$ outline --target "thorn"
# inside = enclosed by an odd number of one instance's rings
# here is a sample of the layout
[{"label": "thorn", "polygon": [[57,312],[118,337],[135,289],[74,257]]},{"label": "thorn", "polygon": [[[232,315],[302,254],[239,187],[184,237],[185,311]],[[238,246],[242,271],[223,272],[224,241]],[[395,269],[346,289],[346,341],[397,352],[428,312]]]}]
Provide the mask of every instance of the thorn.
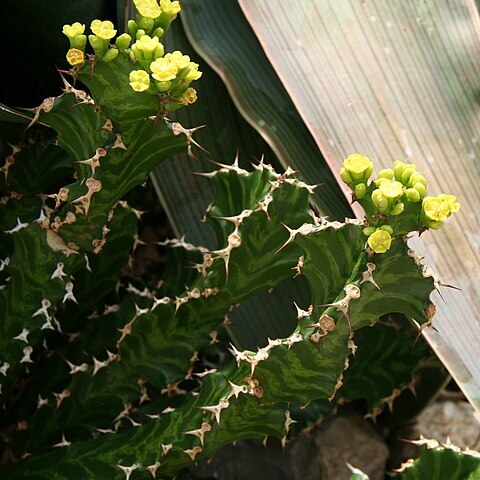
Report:
[{"label": "thorn", "polygon": [[191,449],[184,450],[184,454],[185,452],[191,459],[194,462],[197,455],[203,451],[202,447],[198,446],[196,446]]},{"label": "thorn", "polygon": [[56,408],[58,409],[62,403],[64,399],[68,398],[71,394],[71,393],[68,389],[64,389],[62,392],[58,393],[53,393],[56,399]]},{"label": "thorn", "polygon": [[58,443],[52,446],[55,448],[58,447],[66,447],[71,445],[71,442],[67,441],[65,437],[64,433],[62,433],[62,438],[61,442]]},{"label": "thorn", "polygon": [[171,444],[161,444],[162,450],[162,454],[163,456],[167,455],[169,451],[173,448],[173,445]]},{"label": "thorn", "polygon": [[33,362],[30,357],[33,352],[33,348],[29,345],[30,346],[26,346],[23,350],[23,356],[21,360],[20,359],[20,363],[33,363]]},{"label": "thorn", "polygon": [[161,462],[157,461],[153,464],[145,467],[147,471],[151,474],[154,479],[156,478],[156,473],[157,469],[161,466]]},{"label": "thorn", "polygon": [[78,304],[78,302],[75,297],[73,293],[73,290],[74,286],[72,282],[67,282],[65,286],[66,293],[65,294],[63,298],[62,303],[64,303],[68,300],[70,300]]},{"label": "thorn", "polygon": [[29,124],[26,128],[27,131],[32,125],[38,121],[42,110],[46,113],[50,112],[54,105],[54,103],[56,99],[56,97],[49,97],[45,99],[44,99],[42,103],[37,107],[33,109],[26,109],[34,112],[34,116]]},{"label": "thorn", "polygon": [[244,394],[248,393],[248,389],[246,385],[242,385],[240,386],[235,384],[229,380],[228,381],[232,389],[227,397],[227,400],[234,395],[237,400],[239,395],[239,394],[244,393]]},{"label": "thorn", "polygon": [[22,341],[28,344],[29,343],[28,340],[29,330],[25,328],[23,328],[22,332],[12,339]]},{"label": "thorn", "polygon": [[289,431],[292,424],[298,423],[298,422],[292,419],[291,416],[291,412],[288,410],[286,410],[285,413],[285,432],[287,435]]},{"label": "thorn", "polygon": [[218,405],[213,406],[197,407],[204,411],[210,412],[212,415],[212,419],[214,416],[219,426],[220,424],[220,418],[221,410],[229,407],[229,402],[227,398],[222,398],[224,399],[221,399]]},{"label": "thorn", "polygon": [[63,262],[58,262],[55,270],[51,276],[50,279],[60,278],[61,280],[64,276],[68,276],[63,272],[64,264]]},{"label": "thorn", "polygon": [[83,363],[79,365],[75,365],[65,358],[65,362],[67,363],[70,368],[69,374],[71,375],[75,374],[79,372],[84,372],[88,370],[89,366],[87,363]]},{"label": "thorn", "polygon": [[188,435],[192,435],[198,437],[200,441],[201,446],[203,447],[204,443],[204,438],[205,434],[211,430],[212,426],[207,422],[203,422],[201,428],[195,430],[184,432],[183,433],[183,434]]},{"label": "thorn", "polygon": [[117,464],[118,467],[124,472],[125,476],[125,480],[129,480],[130,476],[131,476],[132,472],[138,468],[138,465],[135,464],[129,467],[120,465],[121,464]]},{"label": "thorn", "polygon": [[185,129],[180,123],[176,122],[169,124],[171,128],[174,135],[176,136],[181,134],[185,134],[188,144],[188,155],[193,157],[191,149],[191,144],[195,145],[203,151],[208,154],[209,153],[206,149],[196,142],[193,138],[193,134],[200,129],[201,129],[207,126],[203,125],[189,129]]},{"label": "thorn", "polygon": [[115,149],[120,149],[128,151],[128,150],[124,143],[121,135],[120,134],[116,134],[116,138],[114,143],[112,147],[110,148]]},{"label": "thorn", "polygon": [[17,218],[17,223],[15,227],[10,230],[4,231],[4,233],[8,234],[12,234],[17,232],[20,230],[29,226],[29,223],[22,223],[18,217]]},{"label": "thorn", "polygon": [[368,282],[374,285],[374,287],[381,291],[380,287],[378,285],[375,281],[373,277],[373,273],[376,269],[376,265],[370,262],[369,261],[366,265],[367,267],[367,271],[363,272],[362,273],[362,280],[360,281],[360,285],[364,283]]},{"label": "thorn", "polygon": [[289,237],[285,243],[278,249],[273,253],[277,254],[279,252],[295,239],[296,234],[298,233],[297,230],[291,229],[286,225],[284,223],[280,222],[288,231],[289,233]]}]

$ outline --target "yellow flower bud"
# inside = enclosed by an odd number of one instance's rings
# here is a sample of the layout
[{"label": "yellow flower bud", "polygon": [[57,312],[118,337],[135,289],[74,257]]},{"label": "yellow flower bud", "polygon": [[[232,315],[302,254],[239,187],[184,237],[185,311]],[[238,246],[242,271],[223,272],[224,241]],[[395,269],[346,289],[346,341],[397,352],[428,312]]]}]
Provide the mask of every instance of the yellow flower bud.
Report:
[{"label": "yellow flower bud", "polygon": [[384,230],[380,229],[370,235],[367,242],[370,248],[376,253],[384,253],[390,249],[392,239],[391,234]]},{"label": "yellow flower bud", "polygon": [[85,25],[78,23],[80,22],[76,22],[71,25],[67,24],[63,26],[63,28],[62,32],[70,39],[72,39],[79,35],[85,34],[84,33],[85,29]]},{"label": "yellow flower bud", "polygon": [[393,235],[393,228],[389,225],[383,225],[379,227],[379,230],[383,230],[387,232],[391,235]]},{"label": "yellow flower bud", "polygon": [[407,185],[409,181],[411,176],[415,173],[416,173],[416,169],[415,165],[407,165],[403,171],[401,179],[401,182],[406,185]]},{"label": "yellow flower bud", "polygon": [[387,199],[382,193],[379,189],[375,189],[372,193],[371,197],[373,202],[377,207],[380,211],[384,210],[388,208],[388,201]]},{"label": "yellow flower bud", "polygon": [[156,59],[162,57],[163,57],[164,53],[164,46],[161,44],[163,43],[159,43],[155,50],[153,55],[154,59]]},{"label": "yellow flower bud", "polygon": [[397,204],[390,210],[389,215],[395,216],[399,215],[404,211],[404,207],[405,207],[404,203],[401,202]]},{"label": "yellow flower bud", "polygon": [[130,46],[131,38],[130,34],[124,33],[122,35],[118,36],[115,42],[116,45],[119,50],[123,52],[124,51]]},{"label": "yellow flower bud", "polygon": [[423,197],[425,195],[426,191],[426,186],[423,184],[418,182],[414,184],[413,187],[420,195],[420,197]]},{"label": "yellow flower bud", "polygon": [[392,180],[394,176],[394,171],[390,169],[383,169],[379,171],[377,177],[378,179],[383,178],[390,180]]},{"label": "yellow flower bud", "polygon": [[420,201],[421,197],[420,193],[414,188],[410,188],[406,190],[406,196],[409,202],[416,203]]},{"label": "yellow flower bud", "polygon": [[364,183],[359,183],[354,187],[354,191],[355,195],[358,199],[360,199],[364,197],[366,193],[366,184]]},{"label": "yellow flower bud", "polygon": [[142,92],[148,89],[150,85],[150,76],[146,71],[142,70],[135,70],[130,73],[129,77],[130,85],[133,90],[138,92]]},{"label": "yellow flower bud", "polygon": [[73,66],[79,65],[84,63],[84,55],[83,51],[80,50],[75,48],[70,48],[66,54],[66,58],[69,64]]},{"label": "yellow flower bud", "polygon": [[191,87],[189,87],[184,93],[182,96],[182,103],[188,104],[192,104],[196,102],[197,98],[197,93],[195,89]]},{"label": "yellow flower bud", "polygon": [[104,62],[108,63],[112,61],[117,57],[119,52],[117,48],[113,47],[111,48],[109,48],[101,57],[101,58]]},{"label": "yellow flower bud", "polygon": [[171,89],[172,83],[171,81],[166,81],[160,82],[162,81],[156,81],[155,84],[156,85],[159,92],[166,92]]},{"label": "yellow flower bud", "polygon": [[368,237],[369,236],[376,231],[376,228],[374,227],[365,227],[362,231],[364,235]]},{"label": "yellow flower bud", "polygon": [[157,58],[150,66],[152,73],[153,78],[157,80],[162,82],[174,80],[178,71],[178,67],[174,64],[171,63],[168,59],[164,58]]},{"label": "yellow flower bud", "polygon": [[343,164],[344,168],[348,171],[354,181],[362,180],[367,181],[373,172],[373,164],[368,157],[358,154],[351,154],[344,160]]},{"label": "yellow flower bud", "polygon": [[135,20],[132,19],[128,21],[127,26],[128,32],[132,38],[136,38],[136,34],[138,30],[138,26]]},{"label": "yellow flower bud", "polygon": [[401,181],[403,172],[407,164],[399,160],[395,160],[397,161],[394,161],[394,172],[395,178],[397,181]]},{"label": "yellow flower bud", "polygon": [[84,52],[87,40],[87,36],[82,34],[70,39],[70,44],[71,48],[76,48],[82,50]]},{"label": "yellow flower bud", "polygon": [[411,176],[411,177],[409,182],[412,187],[415,183],[420,183],[424,185],[425,187],[427,186],[427,182],[425,178],[420,174],[417,172]]},{"label": "yellow flower bud", "polygon": [[138,27],[146,31],[146,32],[150,32],[154,27],[154,20],[150,18],[142,17],[141,17],[138,22]]},{"label": "yellow flower bud", "polygon": [[97,19],[93,20],[90,27],[92,32],[98,37],[103,40],[108,40],[112,38],[116,35],[116,31],[112,22],[107,20],[108,21],[102,21]]},{"label": "yellow flower bud", "polygon": [[344,182],[348,185],[352,184],[353,182],[353,180],[351,176],[348,172],[343,166],[340,171],[340,176]]}]

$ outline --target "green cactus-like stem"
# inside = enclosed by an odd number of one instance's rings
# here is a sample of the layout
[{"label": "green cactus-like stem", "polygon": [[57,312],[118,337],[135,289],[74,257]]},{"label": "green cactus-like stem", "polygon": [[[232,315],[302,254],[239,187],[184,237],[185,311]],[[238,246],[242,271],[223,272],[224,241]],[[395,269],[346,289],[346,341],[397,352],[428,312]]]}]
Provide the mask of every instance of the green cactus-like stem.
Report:
[{"label": "green cactus-like stem", "polygon": [[[17,229],[14,222],[8,227],[12,234],[11,258],[7,268],[12,280],[3,290],[0,297],[0,308],[3,314],[0,361],[6,375],[0,379],[4,395],[9,391],[24,368],[21,361],[29,362],[28,352],[34,353],[44,337],[42,328],[50,329],[50,323],[41,322],[48,319],[67,293],[66,286],[73,288],[72,278],[78,270],[87,268],[84,254],[101,252],[107,240],[109,225],[115,204],[132,188],[144,182],[152,168],[167,157],[187,150],[187,138],[175,132],[161,119],[157,121],[145,118],[123,123],[115,117],[107,118],[103,111],[109,109],[107,101],[118,102],[119,98],[105,99],[105,104],[95,103],[95,98],[65,82],[65,93],[58,97],[46,99],[36,111],[34,120],[40,119],[43,124],[52,127],[58,135],[58,145],[70,156],[78,181],[63,187],[56,193],[50,195],[54,204],[53,210],[43,206],[44,215],[39,208],[35,217],[17,216]],[[107,67],[104,74],[111,83],[126,81],[128,87],[128,79],[115,77],[123,73]],[[31,345],[15,338],[25,330],[30,332]],[[52,278],[59,264],[63,264],[65,276]],[[116,113],[121,111],[128,117],[128,108],[119,103]],[[146,117],[156,114],[156,109],[150,104],[150,110],[143,111]],[[30,224],[40,214],[47,217],[37,223]],[[30,321],[42,306],[42,300],[48,306]],[[135,92],[129,90],[130,97],[135,97]]]},{"label": "green cactus-like stem", "polygon": [[[67,457],[55,452],[46,455],[51,465],[56,462],[72,471],[71,478],[91,472],[89,478],[97,478],[101,470],[116,478],[123,478],[124,472],[118,465],[121,458],[123,467],[135,465],[148,466],[162,461],[161,445],[174,445],[157,471],[170,476],[189,460],[198,445],[193,434],[184,435],[180,432],[197,431],[206,421],[205,446],[198,457],[209,456],[222,445],[235,439],[271,435],[284,437],[285,423],[277,424],[279,417],[284,417],[287,404],[303,405],[317,398],[333,398],[342,384],[343,372],[348,366],[350,352],[354,350],[354,332],[365,326],[373,325],[380,316],[396,311],[423,324],[428,324],[429,296],[434,287],[433,279],[424,277],[422,269],[408,253],[408,246],[400,239],[396,239],[387,253],[368,257],[365,252],[361,225],[351,222],[343,224],[313,217],[314,223],[289,227],[287,242],[284,237],[270,246],[280,259],[292,244],[294,253],[303,257],[302,265],[296,265],[309,281],[312,291],[312,308],[298,311],[298,327],[288,338],[272,341],[257,352],[233,352],[240,368],[230,367],[223,371],[207,375],[200,393],[184,403],[175,411],[134,430],[66,447]],[[232,269],[236,251],[242,252],[240,246],[232,251],[228,281],[223,266],[222,277],[227,288],[234,274],[240,275],[240,267],[246,268],[244,262]],[[129,350],[138,353],[137,329],[133,328],[126,341],[131,341]],[[272,195],[283,190],[290,183],[276,178]],[[247,221],[256,219],[250,214],[241,225],[258,241],[258,229],[247,230]],[[189,299],[177,312],[178,317],[190,304],[194,312],[196,300]],[[233,172],[224,175],[235,175],[235,182],[248,177],[247,172]],[[228,395],[236,389],[227,380],[243,390],[238,399]],[[217,410],[222,419],[218,427],[210,418]],[[24,468],[37,469],[37,460],[26,461]],[[265,180],[257,183],[259,191],[265,194]],[[246,249],[249,237],[238,230]],[[224,261],[221,254],[209,269],[215,272],[215,264]],[[269,212],[272,223],[275,204],[273,200]],[[124,360],[111,366],[119,369]],[[128,370],[128,353],[123,368]],[[52,467],[44,469],[45,474],[52,471]],[[140,355],[140,363],[148,357]],[[137,321],[147,320],[149,314]],[[232,280],[232,285],[242,286]],[[71,397],[64,400],[67,405]]]},{"label": "green cactus-like stem", "polygon": [[[231,307],[258,291],[270,289],[292,274],[300,252],[298,247],[291,245],[275,254],[289,237],[281,220],[298,227],[308,219],[308,189],[293,179],[278,186],[269,184],[282,177],[265,167],[250,174],[225,171],[218,173],[214,179],[218,192],[218,197],[210,212],[212,222],[217,225],[220,243],[232,235],[234,229],[242,240],[239,245],[227,243],[226,248],[206,255],[197,278],[182,296],[157,301],[146,298],[125,299],[114,322],[111,318],[105,320],[112,324],[110,342],[105,344],[104,338],[99,338],[95,327],[79,336],[74,343],[58,353],[58,366],[55,386],[49,381],[42,384],[42,390],[25,396],[29,400],[29,406],[19,407],[18,421],[32,414],[29,431],[21,433],[21,442],[29,451],[48,442],[48,438],[57,436],[58,429],[87,428],[87,435],[96,427],[108,427],[116,416],[123,410],[124,404],[137,402],[141,395],[141,389],[137,382],[139,378],[144,378],[155,387],[162,389],[172,383],[183,379],[191,365],[190,360],[194,353],[215,340],[216,329],[222,324]],[[119,355],[120,361],[111,363],[92,378],[92,373],[95,369],[93,357],[104,362],[107,350]],[[57,411],[52,391],[57,392],[67,388],[71,394]],[[76,365],[87,363],[90,369],[71,376],[65,359]],[[236,211],[244,212],[244,218],[240,216],[237,229],[234,221],[221,219],[216,216],[229,217]],[[50,404],[37,411],[36,397],[51,398]],[[258,204],[271,195],[266,213]],[[75,402],[76,391],[81,392],[82,402]]]}]

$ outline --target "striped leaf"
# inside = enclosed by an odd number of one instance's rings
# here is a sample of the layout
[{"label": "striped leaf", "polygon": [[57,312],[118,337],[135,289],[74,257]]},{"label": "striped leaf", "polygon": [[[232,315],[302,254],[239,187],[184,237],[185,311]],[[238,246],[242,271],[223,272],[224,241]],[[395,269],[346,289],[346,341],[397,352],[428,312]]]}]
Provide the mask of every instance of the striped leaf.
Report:
[{"label": "striped leaf", "polygon": [[[442,291],[447,303],[441,304],[435,321],[439,334],[428,332],[427,338],[473,404],[479,407],[480,389],[480,370],[476,340],[479,336],[480,297],[476,280],[480,273],[480,262],[473,239],[479,236],[479,224],[474,217],[479,200],[477,159],[480,153],[478,134],[480,127],[477,105],[480,78],[477,73],[480,19],[474,0],[413,2],[338,2],[330,0],[299,1],[293,9],[290,1],[240,0],[240,4],[264,50],[325,157],[335,172],[348,153],[360,152],[385,165],[394,158],[415,162],[421,170],[431,178],[431,184],[437,191],[448,190],[458,195],[464,207],[451,227],[435,235],[425,235],[422,252],[443,282],[460,287],[463,291]],[[306,170],[306,179],[312,181]],[[457,327],[461,318],[462,329]]]}]

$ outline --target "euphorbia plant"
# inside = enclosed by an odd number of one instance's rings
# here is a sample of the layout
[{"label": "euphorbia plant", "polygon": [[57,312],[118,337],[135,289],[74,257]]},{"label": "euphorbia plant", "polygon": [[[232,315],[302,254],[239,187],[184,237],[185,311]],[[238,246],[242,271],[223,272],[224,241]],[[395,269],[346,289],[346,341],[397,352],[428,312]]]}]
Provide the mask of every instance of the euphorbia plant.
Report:
[{"label": "euphorbia plant", "polygon": [[[410,382],[418,357],[402,374],[383,371],[377,392],[367,395],[349,376],[357,347],[361,352],[364,327],[374,327],[378,338],[386,338],[379,317],[395,312],[428,326],[434,311],[429,295],[438,285],[405,242],[407,232],[435,227],[459,207],[453,196],[424,197],[426,183],[412,166],[395,164],[395,171],[383,171],[369,184],[374,165],[358,153],[346,159],[342,174],[366,212],[365,221],[331,222],[310,210],[309,197],[314,188],[296,179],[292,169],[280,174],[261,161],[250,173],[234,162],[208,174],[216,186],[216,196],[206,215],[217,233],[218,247],[215,251],[177,241],[197,271],[188,277],[187,288],[171,279],[183,278],[183,266],[177,265],[156,286],[117,284],[122,266],[137,243],[136,220],[141,215],[121,199],[131,188],[144,182],[151,169],[169,155],[190,150],[192,131],[166,119],[168,113],[197,100],[191,82],[201,77],[197,65],[179,51],[165,54],[160,40],[181,8],[176,1],[137,0],[137,18],[120,36],[109,21],[93,20],[88,41],[94,53],[89,55],[84,25],[76,23],[63,27],[71,45],[67,55],[74,81],[64,80],[64,94],[46,100],[36,109],[32,125],[38,120],[55,132],[56,140],[42,140],[41,148],[23,134],[5,163],[1,222],[5,240],[2,246],[3,287],[0,294],[2,318],[1,356],[2,394],[7,411],[1,423],[8,440],[8,456],[17,464],[3,471],[3,478],[119,478],[171,477],[191,461],[211,457],[219,447],[236,439],[275,436],[285,442],[292,423],[291,406],[304,406],[313,400],[334,402],[339,395],[352,399],[366,398],[376,408]],[[219,368],[199,369],[199,352],[218,342],[218,331],[229,322],[228,314],[235,306],[260,291],[267,291],[293,275],[305,275],[311,290],[311,304],[297,307],[297,327],[285,338],[270,339],[256,353],[231,346],[232,358]],[[22,189],[20,159],[46,160],[57,174],[18,193],[13,187]],[[68,171],[54,168],[68,157]],[[114,295],[116,303],[106,305],[106,294]],[[77,301],[76,315],[66,306]],[[88,86],[88,93],[77,86],[77,80]]]}]

